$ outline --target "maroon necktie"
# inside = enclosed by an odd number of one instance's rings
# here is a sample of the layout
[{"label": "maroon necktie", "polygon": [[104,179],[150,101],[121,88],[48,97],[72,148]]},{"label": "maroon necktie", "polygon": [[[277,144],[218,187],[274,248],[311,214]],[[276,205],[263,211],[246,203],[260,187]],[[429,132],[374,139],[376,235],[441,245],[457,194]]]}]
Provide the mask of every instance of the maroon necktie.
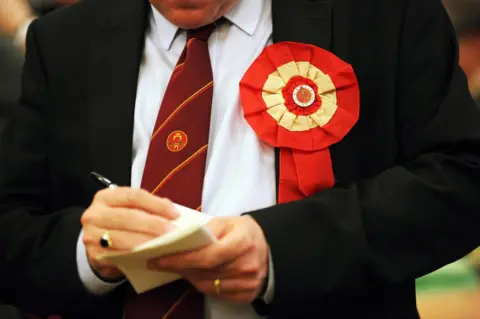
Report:
[{"label": "maroon necktie", "polygon": [[[212,24],[196,30],[188,30],[187,35],[187,44],[171,76],[154,128],[142,180],[142,187],[156,195],[168,198],[178,204],[200,211],[207,152],[213,91],[213,78],[208,49],[208,39],[216,26]],[[202,319],[204,315],[203,296],[182,279],[170,284],[139,295],[130,287],[125,304],[125,319],[159,319],[163,318],[174,319]]]}]

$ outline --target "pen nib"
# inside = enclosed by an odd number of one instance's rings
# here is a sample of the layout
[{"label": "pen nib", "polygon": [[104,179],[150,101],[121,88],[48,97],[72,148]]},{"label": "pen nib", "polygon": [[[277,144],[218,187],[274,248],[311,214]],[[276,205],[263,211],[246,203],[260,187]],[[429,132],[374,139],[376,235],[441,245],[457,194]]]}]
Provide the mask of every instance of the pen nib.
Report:
[{"label": "pen nib", "polygon": [[100,182],[106,186],[108,187],[108,186],[112,185],[112,182],[105,177],[100,174],[93,171],[89,173],[94,179]]}]

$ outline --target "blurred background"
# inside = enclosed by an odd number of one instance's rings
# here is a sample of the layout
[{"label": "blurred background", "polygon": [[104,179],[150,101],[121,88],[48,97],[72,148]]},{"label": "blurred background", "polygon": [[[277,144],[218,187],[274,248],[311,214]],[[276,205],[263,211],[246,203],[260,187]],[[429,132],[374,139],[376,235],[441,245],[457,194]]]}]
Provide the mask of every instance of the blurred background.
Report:
[{"label": "blurred background", "polygon": [[[417,280],[418,306],[422,319],[480,319],[480,250],[465,258]],[[9,118],[15,111],[15,103],[19,94],[19,80],[23,59],[25,35],[29,25],[33,19],[77,0],[0,0],[0,134]],[[470,90],[480,108],[480,0],[444,0],[445,5],[451,17],[457,32],[460,46],[460,63],[468,78]],[[19,319],[34,318],[12,307],[0,305],[0,319]]]},{"label": "blurred background", "polygon": [[[431,274],[417,280],[418,306],[422,319],[480,319],[480,250],[466,257]],[[480,108],[480,0],[443,0],[457,32],[460,48],[460,63],[468,78],[470,90]]]}]

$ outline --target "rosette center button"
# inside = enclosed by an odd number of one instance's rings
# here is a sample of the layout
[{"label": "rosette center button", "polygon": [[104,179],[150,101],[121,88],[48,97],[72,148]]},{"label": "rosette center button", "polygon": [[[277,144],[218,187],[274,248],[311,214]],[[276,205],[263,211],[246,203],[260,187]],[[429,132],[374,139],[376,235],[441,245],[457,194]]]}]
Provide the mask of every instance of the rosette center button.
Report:
[{"label": "rosette center button", "polygon": [[315,93],[313,89],[308,85],[299,85],[294,89],[293,94],[293,99],[296,104],[301,107],[305,108],[311,106],[315,101]]}]

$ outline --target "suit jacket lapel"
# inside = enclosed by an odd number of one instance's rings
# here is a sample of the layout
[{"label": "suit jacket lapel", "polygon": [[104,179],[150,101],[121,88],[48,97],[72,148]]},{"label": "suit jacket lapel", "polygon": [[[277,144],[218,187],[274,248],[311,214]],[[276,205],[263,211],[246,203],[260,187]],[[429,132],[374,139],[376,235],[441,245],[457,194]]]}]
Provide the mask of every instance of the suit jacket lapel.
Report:
[{"label": "suit jacket lapel", "polygon": [[[315,45],[331,52],[332,22],[332,0],[272,0],[273,38],[274,43],[285,41],[290,41]],[[278,192],[279,170],[279,149],[276,149],[276,162],[277,194]]]},{"label": "suit jacket lapel", "polygon": [[[98,23],[102,26],[101,31],[93,35],[90,48],[88,77],[89,97],[89,130],[93,168],[121,185],[130,185],[134,110],[135,105],[139,66],[142,58],[145,31],[148,24],[148,1],[134,0],[104,0],[106,4],[111,1],[115,1],[116,5],[108,5],[109,10],[99,13]],[[332,25],[332,0],[273,0],[272,5],[273,27],[273,42],[292,41],[311,44],[331,51]],[[279,171],[279,152],[277,148],[276,172],[278,183]]]},{"label": "suit jacket lapel", "polygon": [[290,41],[311,44],[329,50],[331,49],[332,7],[332,0],[272,0],[272,6],[273,28],[273,42]]},{"label": "suit jacket lapel", "polygon": [[98,33],[92,35],[89,56],[88,85],[89,131],[93,169],[97,171],[121,185],[130,185],[134,111],[139,67],[143,50],[145,32],[148,21],[148,8],[147,3],[140,0],[103,0],[107,3],[111,1],[115,1],[114,5],[108,5],[109,10],[99,12],[98,21],[100,27],[94,28]]}]

